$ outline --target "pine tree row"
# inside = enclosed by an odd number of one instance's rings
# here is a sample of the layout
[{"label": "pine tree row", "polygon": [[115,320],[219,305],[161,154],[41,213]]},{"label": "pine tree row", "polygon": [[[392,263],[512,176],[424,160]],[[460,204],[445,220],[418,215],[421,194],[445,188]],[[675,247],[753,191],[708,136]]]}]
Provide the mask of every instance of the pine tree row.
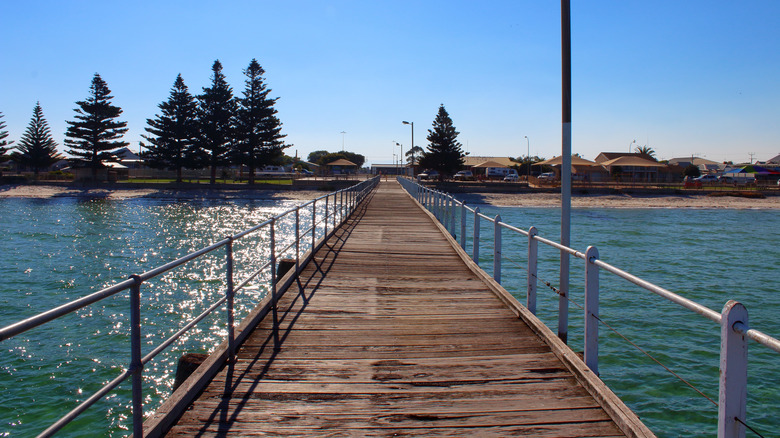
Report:
[{"label": "pine tree row", "polygon": [[[210,87],[204,87],[202,95],[194,96],[190,93],[181,76],[177,76],[168,99],[158,105],[161,113],[147,120],[146,135],[141,136],[148,142],[144,159],[148,166],[176,171],[178,181],[182,180],[182,169],[210,168],[210,182],[215,183],[218,166],[243,165],[249,169],[249,184],[254,183],[255,169],[278,162],[287,146],[283,140],[286,135],[281,133],[282,126],[274,106],[278,99],[269,97],[270,91],[262,77],[265,72],[255,58],[243,72],[246,78],[242,97],[235,97],[222,72],[222,65],[218,60],[213,63]],[[87,100],[76,102],[74,121],[68,121],[65,143],[73,160],[91,169],[94,180],[104,163],[117,160],[110,152],[129,144],[121,139],[127,131],[127,122],[117,120],[122,113],[122,109],[112,104],[111,91],[98,73],[94,75]],[[12,149],[4,123],[0,119],[0,162],[11,159],[38,172],[61,158],[42,113],[40,104],[36,104],[30,125],[13,153],[6,155]]]}]

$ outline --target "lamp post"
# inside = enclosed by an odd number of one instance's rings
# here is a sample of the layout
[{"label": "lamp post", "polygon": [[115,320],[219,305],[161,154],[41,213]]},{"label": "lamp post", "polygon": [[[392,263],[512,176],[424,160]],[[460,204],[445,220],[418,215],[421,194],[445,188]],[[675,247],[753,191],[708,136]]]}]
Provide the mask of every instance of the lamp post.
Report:
[{"label": "lamp post", "polygon": [[412,122],[404,121],[401,123],[412,126],[411,127],[411,148],[414,148],[415,144],[414,143],[414,123]]},{"label": "lamp post", "polygon": [[403,160],[403,147],[401,143],[395,142],[395,145],[400,147],[400,154],[398,157],[398,162],[396,170],[396,175],[400,174],[399,173],[398,166],[399,163],[403,168],[403,163],[400,161]]},{"label": "lamp post", "polygon": [[346,132],[344,131],[339,132],[342,134],[342,152],[344,152],[345,147],[345,136]]},{"label": "lamp post", "polygon": [[527,140],[527,159],[526,157],[527,163],[527,180],[530,184],[530,168],[531,164],[530,159],[530,141],[527,135],[523,137]]},{"label": "lamp post", "polygon": [[632,149],[632,145],[637,143],[635,139],[630,143],[629,144],[629,148],[628,152],[631,153]]}]

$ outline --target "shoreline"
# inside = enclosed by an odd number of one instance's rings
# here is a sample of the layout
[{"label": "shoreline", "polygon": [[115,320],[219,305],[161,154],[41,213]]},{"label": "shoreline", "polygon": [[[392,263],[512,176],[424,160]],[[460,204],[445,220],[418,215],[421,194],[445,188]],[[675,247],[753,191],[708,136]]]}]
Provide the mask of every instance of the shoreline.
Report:
[{"label": "shoreline", "polygon": [[[307,201],[323,195],[328,192],[313,190],[259,189],[249,190],[245,188],[234,189],[199,187],[183,189],[151,188],[77,187],[58,185],[12,185],[0,185],[0,198],[19,198],[44,199],[67,198],[121,200],[141,198],[181,200],[212,199],[281,199]],[[759,209],[780,210],[780,196],[767,196],[763,198],[744,197],[736,193],[732,195],[716,194],[592,194],[584,195],[572,194],[572,208],[682,208],[705,209]],[[560,207],[561,197],[559,193],[489,193],[455,193],[455,197],[469,205],[490,205],[500,207],[524,207],[553,208]]]},{"label": "shoreline", "polygon": [[[595,194],[581,195],[573,194],[571,200],[572,208],[622,208],[645,209],[678,208],[693,209],[746,209],[780,210],[780,196],[769,196],[762,198],[755,198],[740,196],[736,194],[730,195],[693,194],[689,195],[669,194]],[[468,205],[474,205],[485,204],[500,207],[560,208],[562,196],[558,193],[519,193],[515,194],[505,193],[461,193],[454,196]]]}]

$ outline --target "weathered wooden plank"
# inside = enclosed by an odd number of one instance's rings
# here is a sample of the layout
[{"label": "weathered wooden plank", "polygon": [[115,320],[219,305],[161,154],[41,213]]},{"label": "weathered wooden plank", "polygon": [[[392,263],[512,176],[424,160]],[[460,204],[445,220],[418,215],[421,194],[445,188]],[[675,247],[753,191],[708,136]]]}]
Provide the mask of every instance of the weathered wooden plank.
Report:
[{"label": "weathered wooden plank", "polygon": [[383,184],[373,199],[323,246],[278,304],[281,346],[274,352],[270,320],[263,320],[240,348],[236,362],[220,371],[167,435],[172,436],[286,436],[290,435],[349,436],[509,436],[624,436],[597,401],[579,383],[564,364],[524,321],[520,320],[463,261],[437,227],[393,184]]}]

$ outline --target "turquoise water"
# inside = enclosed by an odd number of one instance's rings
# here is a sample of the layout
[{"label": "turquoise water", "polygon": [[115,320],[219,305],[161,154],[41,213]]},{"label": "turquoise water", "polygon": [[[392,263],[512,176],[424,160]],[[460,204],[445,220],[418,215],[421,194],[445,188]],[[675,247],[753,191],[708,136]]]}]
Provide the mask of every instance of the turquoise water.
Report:
[{"label": "turquoise water", "polygon": [[[46,200],[0,199],[0,327],[99,289],[217,241],[295,205],[286,201],[232,201],[172,202],[149,199],[117,201],[83,201],[67,198]],[[598,247],[603,260],[719,311],[728,299],[742,300],[750,312],[751,326],[775,336],[780,335],[779,300],[777,282],[780,212],[750,210],[574,209],[572,224],[572,247],[584,250],[590,244]],[[27,436],[41,431],[120,372],[129,361],[129,307],[127,293],[123,293],[0,344],[0,436]],[[601,274],[601,317],[717,401],[719,329],[716,325],[621,280]],[[714,436],[717,408],[602,326],[600,376],[660,436]],[[147,285],[143,289],[144,354],[218,297],[224,289],[224,251],[216,251],[184,270],[179,269]],[[752,343],[750,350],[748,423],[770,437],[780,426],[777,406],[780,356]],[[196,331],[145,368],[145,411],[151,412],[170,393],[176,361],[183,351],[207,351],[225,335],[224,315],[220,312],[200,324]],[[130,382],[92,408],[61,433],[65,436],[126,436],[130,412]],[[547,208],[505,208],[482,206],[482,211],[522,228],[536,226],[543,237],[558,240],[560,211]],[[504,233],[504,285],[524,302],[521,290],[525,280],[526,239]],[[235,247],[238,273],[258,268],[255,255],[267,249],[267,239],[262,234]],[[539,277],[557,284],[558,253],[540,244]],[[538,312],[544,321],[555,328],[557,296],[540,285]],[[582,311],[571,305],[569,344],[576,350],[582,350]],[[264,286],[253,286],[237,297],[238,319],[266,293]],[[571,259],[572,300],[582,303],[581,260]],[[492,253],[483,247],[481,265],[490,273]],[[493,233],[483,222],[482,240],[489,244]]]},{"label": "turquoise water", "polygon": [[[146,199],[113,201],[65,198],[44,200],[0,199],[0,279],[0,326],[4,326],[126,279],[130,274],[141,273],[216,242],[297,205],[295,201],[229,201],[173,202]],[[129,363],[129,293],[124,292],[0,344],[0,393],[4,396],[0,409],[0,436],[30,436],[43,430],[119,374]],[[142,285],[143,355],[223,295],[225,287],[225,249],[221,249]],[[144,367],[145,413],[152,412],[171,391],[176,362],[183,352],[207,352],[227,335],[223,309],[211,315],[167,351]],[[125,436],[131,423],[130,382],[126,381],[116,393],[99,402],[61,432],[65,436]],[[267,234],[261,232],[234,244],[236,283],[265,263],[268,253]],[[236,317],[238,321],[267,293],[268,270],[236,296]],[[294,215],[276,225],[283,235],[293,236]],[[289,238],[277,242],[278,249],[290,242]]]}]

